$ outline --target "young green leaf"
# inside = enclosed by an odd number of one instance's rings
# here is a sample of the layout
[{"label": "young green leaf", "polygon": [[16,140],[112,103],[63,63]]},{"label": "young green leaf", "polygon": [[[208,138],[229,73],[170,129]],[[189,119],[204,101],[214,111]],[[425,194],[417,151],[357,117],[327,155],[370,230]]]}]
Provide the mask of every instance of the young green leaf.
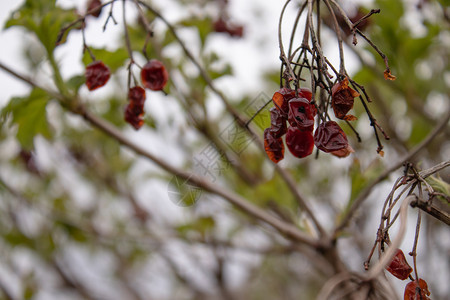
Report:
[{"label": "young green leaf", "polygon": [[47,120],[46,107],[50,99],[48,95],[45,91],[38,89],[33,89],[28,97],[21,97],[12,98],[8,105],[2,110],[1,115],[2,119],[7,119],[8,115],[12,117],[12,125],[17,125],[18,128],[16,136],[23,149],[28,150],[33,148],[34,136],[41,135],[47,138],[52,138],[52,133]]}]

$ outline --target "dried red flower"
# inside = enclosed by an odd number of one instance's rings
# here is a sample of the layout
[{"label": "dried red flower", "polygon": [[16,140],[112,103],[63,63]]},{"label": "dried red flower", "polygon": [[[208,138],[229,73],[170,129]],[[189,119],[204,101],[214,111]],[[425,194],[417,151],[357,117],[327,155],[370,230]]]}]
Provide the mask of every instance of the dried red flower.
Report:
[{"label": "dried red flower", "polygon": [[265,150],[269,158],[275,163],[277,163],[284,158],[284,145],[282,140],[281,137],[277,138],[274,136],[269,127],[264,132],[264,144]]},{"label": "dried red flower", "polygon": [[[337,123],[333,121],[326,121],[328,122],[321,123],[315,132],[314,137],[314,142],[317,148],[325,152],[329,153],[333,153],[338,156],[340,156],[336,154],[341,154],[339,150],[348,149],[348,141],[346,135]],[[348,154],[352,153],[347,150]]]},{"label": "dried red flower", "polygon": [[108,67],[101,61],[94,61],[86,67],[85,75],[87,88],[91,91],[101,87],[105,85],[108,81],[110,77],[110,71]]},{"label": "dried red flower", "polygon": [[429,295],[430,295],[430,291],[428,290],[428,286],[425,280],[419,279],[419,285],[417,285],[417,281],[415,280],[408,283],[405,288],[404,299],[405,300],[430,300]]},{"label": "dried red flower", "polygon": [[130,89],[128,95],[129,103],[126,108],[124,117],[125,121],[131,125],[137,130],[141,128],[144,123],[143,117],[144,113],[144,105],[146,97],[145,91],[142,87],[137,86]]},{"label": "dried red flower", "polygon": [[391,73],[390,69],[387,68],[386,70],[385,68],[384,75],[385,80],[389,80],[393,81],[396,80],[396,76],[395,76]]},{"label": "dried red flower", "polygon": [[102,4],[101,0],[90,0],[87,5],[87,10],[88,12],[96,8],[100,8],[99,9],[95,11],[90,14],[91,15],[97,18],[100,16],[102,9]]},{"label": "dried red flower", "polygon": [[[295,91],[289,88],[284,87],[273,94],[272,100],[276,108],[280,110],[285,118],[288,118],[288,114],[289,110],[288,104],[290,100],[296,98]],[[307,88],[300,88],[297,90],[298,92],[298,98],[305,98],[309,101],[311,101],[312,95],[311,90]],[[313,111],[314,109],[314,116],[316,115],[317,111],[315,107],[314,105],[311,106],[314,106]]]},{"label": "dried red flower", "polygon": [[311,154],[313,150],[314,145],[314,141],[313,136],[311,131],[303,131],[296,127],[290,126],[288,129],[286,136],[286,144],[291,153],[296,157],[301,158],[305,157]]},{"label": "dried red flower", "polygon": [[213,29],[215,32],[222,33],[226,33],[232,37],[236,37],[240,38],[243,36],[244,28],[242,25],[237,25],[227,21],[223,18],[220,18],[214,22],[213,25]]},{"label": "dried red flower", "polygon": [[271,125],[270,130],[275,138],[279,138],[284,135],[287,131],[287,127],[286,120],[282,115],[280,111],[274,107],[270,109],[270,111]]},{"label": "dried red flower", "polygon": [[[360,96],[360,94],[351,88],[349,86],[349,82],[347,77],[345,77],[344,80],[337,82],[332,88],[332,105],[334,112],[335,116],[340,119],[346,119],[347,114],[353,107],[354,102],[354,98]],[[355,119],[352,115],[349,119]]]},{"label": "dried red flower", "polygon": [[281,111],[282,115],[286,118],[287,118],[289,109],[288,106],[288,101],[294,97],[290,96],[292,90],[287,88],[282,88],[273,94],[272,100],[276,108]]},{"label": "dried red flower", "polygon": [[145,64],[141,71],[141,76],[142,84],[147,88],[154,91],[158,91],[163,89],[167,82],[169,76],[167,71],[163,63],[156,59],[152,59]]},{"label": "dried red flower", "polygon": [[135,86],[135,87],[129,89],[128,97],[129,101],[134,103],[135,105],[142,106],[142,108],[144,104],[146,99],[146,94],[145,89],[139,86]]},{"label": "dried red flower", "polygon": [[402,250],[398,249],[397,249],[395,254],[392,260],[388,266],[386,266],[387,272],[388,270],[391,274],[400,279],[403,280],[407,279],[413,270],[411,266],[407,263],[405,256]]},{"label": "dried red flower", "polygon": [[348,144],[347,147],[342,149],[331,152],[329,153],[335,156],[340,158],[344,158],[350,155],[350,154],[355,152],[353,148]]},{"label": "dried red flower", "polygon": [[289,107],[288,120],[291,126],[297,127],[303,130],[313,131],[314,125],[314,118],[316,111],[315,106],[311,104],[306,98],[295,98],[290,100],[288,105]]}]

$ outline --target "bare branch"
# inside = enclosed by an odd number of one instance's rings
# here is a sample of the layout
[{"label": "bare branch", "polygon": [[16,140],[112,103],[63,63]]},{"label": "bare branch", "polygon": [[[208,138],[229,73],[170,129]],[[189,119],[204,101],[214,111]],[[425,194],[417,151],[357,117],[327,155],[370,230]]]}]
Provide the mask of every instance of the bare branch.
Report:
[{"label": "bare branch", "polygon": [[[78,106],[72,106],[68,108],[71,112],[81,116],[92,125],[116,140],[123,145],[131,149],[137,154],[149,159],[166,171],[174,175],[184,179],[193,184],[207,191],[222,197],[237,207],[256,218],[261,220],[272,226],[285,236],[292,239],[309,245],[314,247],[318,247],[318,241],[308,235],[293,225],[276,218],[262,209],[252,204],[246,200],[224,188],[210,182],[205,178],[185,171],[175,167],[162,160],[138,145],[132,142],[110,123],[94,115],[88,111],[77,100]],[[39,87],[39,85],[5,66],[0,61],[0,68],[35,87]],[[58,99],[65,99],[61,95]],[[54,95],[53,91],[48,94]]]},{"label": "bare branch", "polygon": [[407,219],[407,211],[409,204],[413,201],[417,199],[417,195],[410,195],[403,200],[401,206],[399,210],[400,214],[400,226],[396,237],[389,246],[389,247],[384,253],[384,254],[373,268],[371,268],[365,277],[365,280],[368,281],[375,279],[385,268],[392,259],[397,249],[400,245],[404,237],[406,231]]},{"label": "bare branch", "polygon": [[442,207],[435,203],[431,203],[422,199],[419,198],[414,201],[410,203],[412,207],[416,207],[420,209],[430,215],[449,226],[450,226],[450,213],[447,208],[448,208],[448,204],[443,206]]},{"label": "bare branch", "polygon": [[436,126],[428,135],[422,142],[417,145],[401,158],[398,162],[393,164],[367,186],[357,197],[354,201],[347,214],[342,220],[335,230],[334,237],[336,237],[341,230],[345,228],[353,217],[354,214],[371,192],[376,185],[385,179],[393,172],[399,168],[407,161],[411,160],[415,156],[422,150],[439,134],[447,127],[447,124],[450,119],[450,109],[446,115]]}]

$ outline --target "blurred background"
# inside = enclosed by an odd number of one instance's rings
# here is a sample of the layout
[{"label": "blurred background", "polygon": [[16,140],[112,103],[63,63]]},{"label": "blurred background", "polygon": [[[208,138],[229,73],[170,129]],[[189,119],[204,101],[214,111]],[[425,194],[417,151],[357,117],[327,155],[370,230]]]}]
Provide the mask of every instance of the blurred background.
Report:
[{"label": "blurred background", "polygon": [[[162,170],[149,160],[120,145],[117,141],[88,125],[81,117],[69,113],[61,103],[42,94],[4,71],[0,71],[0,106],[2,110],[0,140],[0,298],[9,299],[313,299],[333,272],[328,262],[304,245],[292,244],[268,226],[241,212],[216,195],[205,192]],[[86,12],[87,0],[57,0],[55,9],[49,9],[55,1],[1,1],[0,62],[49,89],[55,90],[55,64],[68,91],[77,95],[90,111],[115,125],[124,136],[175,167],[204,176],[212,183],[225,187],[281,219],[291,221],[307,233],[315,234],[282,178],[252,138],[239,132],[239,128],[218,95],[204,79],[165,24],[150,12],[144,11],[154,33],[147,46],[146,56],[163,61],[171,76],[164,93],[147,91],[144,126],[138,132],[122,119],[127,102],[128,54],[125,45],[122,1],[104,7],[99,17],[86,17],[85,41],[97,57],[110,67],[113,74],[107,85],[91,93],[84,84],[84,67],[91,62],[87,52],[83,53],[83,37],[80,30],[71,29],[61,45],[46,47],[45,38],[25,29],[27,22],[47,22],[52,42],[64,25]],[[348,14],[358,19],[375,7],[382,13],[370,17],[362,29],[387,56],[395,82],[383,78],[384,62],[361,37],[353,47],[351,32],[346,35],[345,55],[347,71],[354,80],[363,85],[371,98],[370,109],[391,139],[384,142],[384,158],[376,154],[377,143],[363,106],[356,100],[353,114],[359,118],[353,124],[363,140],[359,143],[349,127],[342,124],[355,153],[343,159],[320,153],[300,160],[287,153],[279,165],[293,175],[299,192],[310,202],[317,219],[331,232],[364,188],[426,137],[448,115],[450,76],[448,61],[450,45],[449,4],[446,0],[352,1],[339,1]],[[154,0],[147,2],[175,27],[184,44],[209,74],[216,88],[224,94],[234,108],[249,119],[279,88],[279,71],[278,21],[284,1]],[[382,206],[395,181],[404,171],[400,168],[375,187],[338,240],[337,249],[342,260],[351,271],[364,272],[364,263],[376,238]],[[450,242],[447,225],[423,213],[418,249],[417,264],[419,276],[428,282],[432,299],[446,299],[450,293]],[[420,169],[426,169],[450,158],[449,124],[411,161]],[[127,0],[125,17],[135,61],[142,66],[147,60],[141,51],[146,41],[146,33],[134,3]],[[335,65],[339,65],[339,55],[334,33],[327,26],[327,10],[322,9],[324,55]],[[401,246],[406,255],[413,246],[418,209],[410,209],[406,235]],[[301,1],[292,1],[283,20],[283,39],[288,42]],[[269,104],[253,121],[251,127],[261,135],[270,124]],[[431,183],[448,193],[450,172],[444,169]],[[406,284],[387,273],[400,298]],[[302,15],[294,44],[300,46],[305,20]],[[227,19],[228,30],[219,30],[218,22]],[[139,68],[132,70],[139,79]]]}]

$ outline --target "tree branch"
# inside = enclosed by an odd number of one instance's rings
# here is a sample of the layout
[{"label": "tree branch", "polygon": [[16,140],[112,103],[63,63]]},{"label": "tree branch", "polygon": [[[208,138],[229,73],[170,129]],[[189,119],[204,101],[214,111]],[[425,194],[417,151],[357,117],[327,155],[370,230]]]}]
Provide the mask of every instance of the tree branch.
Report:
[{"label": "tree branch", "polygon": [[[294,226],[273,216],[262,209],[236,194],[235,194],[224,188],[210,182],[205,178],[185,171],[175,167],[162,160],[138,145],[132,142],[124,136],[121,132],[108,122],[87,111],[85,107],[81,105],[80,101],[69,101],[78,103],[78,106],[65,107],[73,113],[81,116],[89,123],[131,150],[137,154],[147,158],[169,173],[184,179],[190,183],[219,196],[225,199],[248,214],[270,225],[287,237],[296,241],[307,244],[313,247],[319,247],[318,241],[313,238]],[[0,69],[4,70],[15,77],[20,79],[26,82],[32,86],[47,91],[36,83],[26,77],[21,75],[4,65],[0,61]],[[65,99],[63,96],[59,95],[57,99]],[[50,95],[54,95],[54,92],[48,91]]]},{"label": "tree branch", "polygon": [[[264,150],[264,144],[261,138],[250,126],[246,126],[247,123],[245,119],[230,103],[223,93],[216,87],[208,73],[206,71],[186,46],[186,45],[177,33],[174,26],[160,13],[147,3],[140,0],[132,0],[146,8],[150,11],[164,23],[175,38],[185,54],[197,68],[201,76],[205,81],[208,86],[221,100],[224,104],[227,110],[235,119],[238,125],[247,131],[252,137],[257,144],[259,149]],[[301,208],[303,209],[314,224],[316,228],[321,235],[325,236],[326,232],[321,224],[317,219],[312,211],[308,202],[301,195],[295,185],[288,183],[288,187]],[[289,178],[290,183],[295,181],[288,172],[282,168],[276,166],[275,170],[285,179]]]},{"label": "tree branch", "polygon": [[354,201],[347,214],[336,228],[333,236],[336,238],[340,232],[345,228],[353,217],[354,214],[371,192],[376,185],[385,179],[393,172],[402,166],[405,162],[410,160],[422,150],[440,133],[447,127],[447,124],[450,119],[450,109],[446,115],[436,126],[428,135],[422,142],[417,145],[412,149],[397,162],[387,169],[380,175],[360,193]]},{"label": "tree branch", "polygon": [[262,209],[250,203],[245,199],[229,191],[229,190],[210,182],[206,178],[185,171],[175,167],[162,160],[138,145],[132,142],[128,139],[118,130],[112,125],[106,121],[89,112],[84,107],[79,106],[77,111],[73,111],[73,113],[80,115],[89,123],[131,150],[140,155],[149,159],[166,171],[187,181],[192,184],[201,188],[208,192],[215,194],[222,197],[235,206],[239,208],[248,214],[270,225],[286,236],[292,239],[309,245],[314,247],[318,247],[318,242],[314,239],[298,229],[298,228],[279,219],[273,216]]}]

